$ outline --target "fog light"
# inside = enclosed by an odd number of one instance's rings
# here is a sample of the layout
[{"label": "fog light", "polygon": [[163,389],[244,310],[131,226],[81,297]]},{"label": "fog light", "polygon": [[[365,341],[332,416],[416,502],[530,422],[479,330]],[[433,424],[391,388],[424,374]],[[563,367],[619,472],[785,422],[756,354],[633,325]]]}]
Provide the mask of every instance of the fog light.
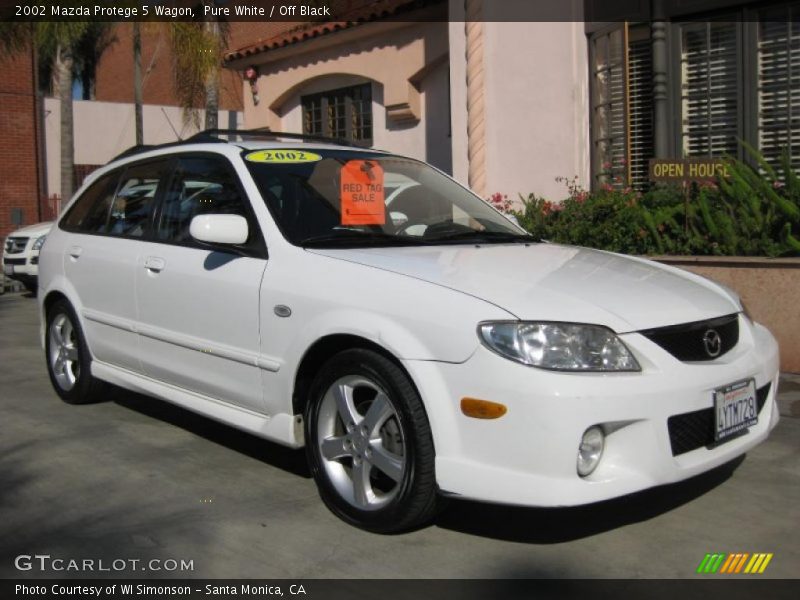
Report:
[{"label": "fog light", "polygon": [[577,466],[577,472],[581,477],[585,477],[592,473],[598,464],[603,454],[605,437],[602,429],[598,426],[592,426],[584,432],[578,451]]}]

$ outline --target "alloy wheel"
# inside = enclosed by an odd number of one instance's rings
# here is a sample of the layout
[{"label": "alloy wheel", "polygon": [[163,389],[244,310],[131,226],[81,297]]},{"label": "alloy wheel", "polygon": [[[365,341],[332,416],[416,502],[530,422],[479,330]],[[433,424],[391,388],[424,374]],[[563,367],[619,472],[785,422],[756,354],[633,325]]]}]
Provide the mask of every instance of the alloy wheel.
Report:
[{"label": "alloy wheel", "polygon": [[52,321],[49,328],[49,358],[51,370],[60,388],[65,391],[71,391],[80,375],[80,366],[77,335],[72,323],[66,313],[60,313]]},{"label": "alloy wheel", "polygon": [[407,467],[406,443],[399,415],[388,394],[372,380],[360,375],[349,375],[338,379],[324,393],[317,417],[317,443],[323,468],[336,491],[349,504],[361,510],[371,511],[383,508],[397,496]]}]

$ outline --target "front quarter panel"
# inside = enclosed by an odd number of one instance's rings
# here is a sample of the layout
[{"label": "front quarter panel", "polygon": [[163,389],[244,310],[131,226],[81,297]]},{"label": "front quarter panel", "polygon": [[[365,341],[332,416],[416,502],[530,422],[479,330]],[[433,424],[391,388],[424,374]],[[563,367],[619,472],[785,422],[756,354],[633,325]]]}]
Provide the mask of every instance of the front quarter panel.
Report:
[{"label": "front quarter panel", "polygon": [[[262,354],[279,362],[280,393],[273,395],[267,385],[269,412],[286,412],[291,399],[296,372],[305,353],[318,340],[329,335],[346,334],[364,338],[382,347],[398,359],[460,363],[467,360],[480,345],[475,328],[481,320],[514,318],[511,314],[487,302],[431,283],[369,267],[314,254],[298,249],[270,260],[263,283],[261,309]],[[290,318],[277,316],[274,309],[278,304],[291,308]]]}]

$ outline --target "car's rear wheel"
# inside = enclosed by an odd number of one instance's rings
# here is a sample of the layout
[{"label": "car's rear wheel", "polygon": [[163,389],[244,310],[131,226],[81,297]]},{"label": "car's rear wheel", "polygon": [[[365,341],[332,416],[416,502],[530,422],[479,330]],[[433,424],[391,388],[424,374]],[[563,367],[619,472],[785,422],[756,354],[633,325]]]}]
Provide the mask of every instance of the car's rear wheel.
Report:
[{"label": "car's rear wheel", "polygon": [[99,401],[106,390],[105,384],[92,376],[90,371],[91,357],[79,322],[70,304],[65,300],[59,300],[52,305],[47,314],[47,330],[45,338],[45,349],[48,371],[54,389],[65,402],[72,404],[83,404]]},{"label": "car's rear wheel", "polygon": [[435,452],[429,424],[420,398],[410,379],[395,363],[378,353],[363,349],[353,349],[338,354],[325,365],[315,379],[306,411],[306,445],[311,469],[326,505],[343,520],[368,530],[385,533],[407,530],[422,525],[435,515],[437,500],[434,465]]}]

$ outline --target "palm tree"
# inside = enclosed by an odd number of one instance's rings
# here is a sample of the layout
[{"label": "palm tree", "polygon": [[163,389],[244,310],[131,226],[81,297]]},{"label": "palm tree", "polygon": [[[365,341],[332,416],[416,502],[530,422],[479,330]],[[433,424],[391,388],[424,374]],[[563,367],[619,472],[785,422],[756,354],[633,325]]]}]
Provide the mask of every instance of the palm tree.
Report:
[{"label": "palm tree", "polygon": [[61,155],[60,164],[61,198],[66,202],[73,194],[75,182],[74,165],[73,86],[74,82],[75,48],[89,27],[88,22],[38,22],[37,27],[37,44],[41,47],[52,46],[53,63],[55,76],[54,91],[60,100],[60,117]]},{"label": "palm tree", "polygon": [[74,73],[81,83],[83,100],[90,100],[94,98],[94,89],[98,64],[105,50],[118,41],[115,32],[115,24],[108,22],[89,22],[84,33],[77,42],[74,49],[75,63]]},{"label": "palm tree", "polygon": [[[219,83],[223,54],[227,44],[229,33],[228,24],[215,18],[209,18],[200,22],[177,22],[170,25],[174,64],[175,90],[183,111],[185,122],[199,126],[198,105],[205,104],[205,129],[217,127],[219,104]],[[202,4],[213,0],[203,0]]]}]

